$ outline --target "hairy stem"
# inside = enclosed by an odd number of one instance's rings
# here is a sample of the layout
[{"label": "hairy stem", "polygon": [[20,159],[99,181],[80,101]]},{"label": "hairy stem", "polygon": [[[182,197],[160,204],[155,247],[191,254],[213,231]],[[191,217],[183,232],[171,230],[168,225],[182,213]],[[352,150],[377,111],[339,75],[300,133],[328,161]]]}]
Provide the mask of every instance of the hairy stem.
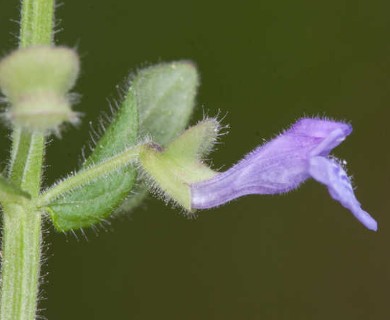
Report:
[{"label": "hairy stem", "polygon": [[28,193],[33,197],[35,197],[39,194],[43,160],[44,148],[44,136],[40,133],[32,133],[19,129],[15,129],[12,135],[12,146],[11,161],[9,169],[9,177],[12,182]]},{"label": "hairy stem", "polygon": [[[33,320],[36,316],[39,281],[41,246],[41,214],[29,206],[24,202],[3,206],[2,266],[1,275],[1,283],[0,320]],[[9,171],[9,178],[14,184],[30,194],[33,199],[37,197],[40,189],[42,165],[44,152],[44,136],[41,134],[28,132],[21,129],[15,129],[12,135],[12,147]],[[24,47],[39,45],[51,45],[53,37],[54,0],[22,0],[19,46]]]},{"label": "hairy stem", "polygon": [[19,45],[21,47],[25,47],[39,45],[51,45],[53,41],[54,6],[54,0],[22,0],[20,32]]},{"label": "hairy stem", "polygon": [[4,222],[2,254],[3,255],[2,268],[1,320],[20,320],[24,319],[29,320],[35,319],[39,279],[40,261],[41,225],[41,217],[39,212],[29,211],[25,207],[17,205],[4,206],[3,224]]}]

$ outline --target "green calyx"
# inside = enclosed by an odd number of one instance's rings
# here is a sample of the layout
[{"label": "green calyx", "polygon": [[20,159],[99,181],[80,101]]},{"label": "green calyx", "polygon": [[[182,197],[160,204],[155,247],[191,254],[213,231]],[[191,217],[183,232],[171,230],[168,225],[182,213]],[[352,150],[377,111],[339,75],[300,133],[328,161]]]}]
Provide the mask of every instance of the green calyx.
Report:
[{"label": "green calyx", "polygon": [[[139,119],[139,136],[141,139],[146,136],[159,145],[164,148],[186,129],[188,125],[190,118],[195,106],[196,95],[199,84],[199,75],[195,65],[189,61],[176,61],[149,66],[140,70],[130,78],[131,87],[135,93]],[[143,181],[136,186],[133,196],[127,198],[117,210],[117,212],[125,213],[132,210],[143,201],[148,194],[148,187]]]},{"label": "green calyx", "polygon": [[6,118],[10,121],[12,125],[34,131],[40,131],[44,132],[57,131],[60,125],[65,122],[71,122],[73,123],[77,121],[77,114],[71,110],[71,102],[68,95],[68,91],[73,87],[77,78],[79,71],[79,60],[77,55],[74,50],[63,47],[41,46],[37,46],[16,50],[0,61],[0,87],[10,106],[6,114]]},{"label": "green calyx", "polygon": [[218,174],[202,162],[202,158],[210,152],[217,138],[220,125],[216,119],[207,119],[200,122],[196,125],[188,129],[181,135],[172,142],[164,149],[154,143],[150,143],[144,146],[140,151],[139,160],[143,169],[147,174],[151,180],[156,190],[188,211],[192,212],[191,203],[191,196],[190,187],[192,183],[207,180]]}]

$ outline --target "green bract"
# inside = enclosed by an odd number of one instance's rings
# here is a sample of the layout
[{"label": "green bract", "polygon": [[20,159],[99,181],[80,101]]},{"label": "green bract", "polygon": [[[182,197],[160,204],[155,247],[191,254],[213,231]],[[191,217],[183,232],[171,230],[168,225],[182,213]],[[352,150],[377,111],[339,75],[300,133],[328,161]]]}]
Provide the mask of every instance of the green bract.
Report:
[{"label": "green bract", "polygon": [[[145,194],[145,188],[142,184],[136,188],[137,193],[129,196],[132,192],[136,178],[136,170],[133,163],[138,156],[138,151],[143,148],[136,145],[137,140],[142,141],[144,136],[152,137],[156,142],[164,144],[170,141],[184,130],[192,113],[198,80],[197,72],[193,65],[187,62],[175,62],[152,66],[140,71],[132,79],[127,95],[113,121],[97,144],[93,152],[85,162],[78,174],[62,181],[42,195],[40,204],[48,211],[57,229],[63,231],[87,227],[101,222],[105,219],[128,197],[126,209],[140,202]],[[79,175],[83,177],[82,181],[76,180]],[[138,127],[145,129],[139,133]]]},{"label": "green bract", "polygon": [[166,63],[155,65],[140,71],[134,78],[132,82],[136,94],[139,113],[140,125],[141,134],[150,136],[154,142],[164,146],[181,133],[187,126],[195,104],[195,99],[199,82],[197,70],[191,62],[184,61],[180,62]]},{"label": "green bract", "polygon": [[[148,136],[152,138],[152,141],[163,147],[169,143],[181,133],[187,126],[195,105],[195,101],[198,85],[199,87],[199,76],[194,64],[187,61],[178,61],[178,62],[158,64],[139,71],[134,77],[132,82],[136,94],[139,117],[140,129],[141,136]],[[139,205],[148,193],[147,186],[142,182],[135,187],[133,196],[125,200],[118,211],[123,212],[127,212]]]},{"label": "green bract", "polygon": [[[113,167],[113,172],[106,172],[99,176],[90,183],[69,192],[50,203],[47,209],[51,216],[54,224],[58,230],[65,231],[72,229],[77,229],[99,223],[112,213],[115,208],[122,203],[126,196],[130,193],[136,178],[136,171],[130,164],[126,163],[120,167]],[[138,121],[136,104],[133,90],[131,88],[120,107],[113,121],[97,144],[93,152],[83,164],[81,171],[92,168],[98,164],[108,160],[135,145],[138,132]]]}]

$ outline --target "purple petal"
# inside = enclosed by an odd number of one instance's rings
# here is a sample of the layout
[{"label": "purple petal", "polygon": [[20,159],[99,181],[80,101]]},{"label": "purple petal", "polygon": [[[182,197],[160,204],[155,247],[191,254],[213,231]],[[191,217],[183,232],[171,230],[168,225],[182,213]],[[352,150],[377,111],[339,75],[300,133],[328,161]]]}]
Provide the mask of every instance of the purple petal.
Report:
[{"label": "purple petal", "polygon": [[361,209],[361,206],[354,194],[350,180],[341,165],[333,159],[323,158],[325,157],[318,156],[310,158],[310,163],[309,172],[312,177],[319,182],[327,186],[330,194],[332,198],[340,202],[345,207],[350,210],[357,219],[370,230],[377,231],[377,223],[368,213]]},{"label": "purple petal", "polygon": [[351,127],[345,123],[326,120],[305,118],[300,120],[289,129],[271,141],[249,153],[246,157],[233,167],[209,180],[191,185],[192,207],[196,209],[205,209],[215,207],[242,196],[250,194],[277,194],[286,192],[295,188],[310,176],[308,170],[310,157],[314,155],[326,155],[344,139],[351,131]]},{"label": "purple petal", "polygon": [[341,130],[343,132],[344,136],[348,136],[352,131],[352,127],[348,124],[343,122],[327,120],[316,118],[302,118],[295,123],[287,132],[293,133],[297,135],[309,136],[314,137],[326,139],[333,132],[337,130]]}]

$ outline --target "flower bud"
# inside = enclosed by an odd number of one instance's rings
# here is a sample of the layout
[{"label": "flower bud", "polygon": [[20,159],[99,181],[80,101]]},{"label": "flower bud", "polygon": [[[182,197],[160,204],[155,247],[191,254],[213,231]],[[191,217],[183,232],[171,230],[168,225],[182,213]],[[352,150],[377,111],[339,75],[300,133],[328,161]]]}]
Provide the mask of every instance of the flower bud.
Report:
[{"label": "flower bud", "polygon": [[38,46],[18,50],[12,53],[0,61],[0,87],[7,100],[10,105],[5,115],[6,119],[10,121],[14,126],[21,127],[33,131],[58,131],[58,127],[65,122],[77,122],[77,114],[71,110],[71,102],[69,98],[68,92],[74,85],[79,72],[79,60],[77,55],[72,49],[61,47]]}]

